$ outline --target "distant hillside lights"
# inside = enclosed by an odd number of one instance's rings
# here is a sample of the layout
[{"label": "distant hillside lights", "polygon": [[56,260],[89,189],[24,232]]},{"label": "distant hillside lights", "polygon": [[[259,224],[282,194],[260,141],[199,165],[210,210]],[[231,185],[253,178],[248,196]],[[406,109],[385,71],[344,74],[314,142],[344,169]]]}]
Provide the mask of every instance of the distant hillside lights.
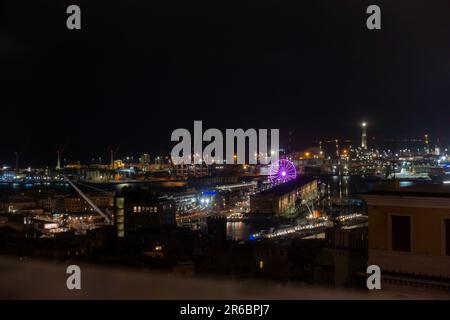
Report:
[{"label": "distant hillside lights", "polygon": [[[204,162],[208,165],[215,163],[219,163],[234,164],[268,164],[279,159],[279,129],[270,129],[270,150],[268,147],[268,129],[262,129],[257,130],[253,129],[249,129],[245,131],[242,129],[226,129],[226,158],[223,157],[223,136],[220,130],[212,128],[206,130],[202,135],[202,121],[194,121],[194,153],[191,148],[192,144],[191,134],[187,129],[181,128],[172,131],[171,140],[179,142],[173,148],[171,154],[172,161],[175,165],[186,164],[200,164]],[[248,138],[248,157],[246,157],[246,141]],[[203,150],[203,142],[211,142],[206,146]]]}]

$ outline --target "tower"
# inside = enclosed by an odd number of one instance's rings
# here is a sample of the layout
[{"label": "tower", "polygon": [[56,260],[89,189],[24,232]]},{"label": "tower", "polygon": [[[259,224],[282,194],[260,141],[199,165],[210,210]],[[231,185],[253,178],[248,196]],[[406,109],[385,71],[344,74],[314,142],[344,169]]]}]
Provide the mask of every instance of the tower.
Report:
[{"label": "tower", "polygon": [[150,155],[146,153],[142,154],[139,160],[141,164],[149,164],[150,162]]},{"label": "tower", "polygon": [[56,170],[60,170],[61,169],[60,162],[60,152],[58,149],[57,154],[57,161]]},{"label": "tower", "polygon": [[430,153],[429,144],[429,138],[428,134],[425,134],[424,137],[425,147],[425,151],[427,154]]},{"label": "tower", "polygon": [[13,153],[15,154],[15,172],[18,173],[19,171],[19,156],[18,152]]},{"label": "tower", "polygon": [[110,158],[111,158],[110,162],[111,160],[110,165],[111,169],[114,169],[114,154],[113,150],[110,150]]},{"label": "tower", "polygon": [[340,154],[339,151],[339,143],[338,139],[335,140],[336,152],[336,156],[338,159]]},{"label": "tower", "polygon": [[367,125],[366,122],[363,122],[361,125],[362,130],[361,139],[361,148],[363,149],[367,149],[367,144],[366,129]]}]

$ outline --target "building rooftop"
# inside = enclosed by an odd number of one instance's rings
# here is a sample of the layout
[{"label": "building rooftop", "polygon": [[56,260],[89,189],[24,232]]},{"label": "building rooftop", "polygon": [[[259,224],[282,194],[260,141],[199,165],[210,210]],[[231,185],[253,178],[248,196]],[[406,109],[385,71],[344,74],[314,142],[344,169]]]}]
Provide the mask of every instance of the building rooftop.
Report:
[{"label": "building rooftop", "polygon": [[[9,299],[13,297],[17,299],[99,299],[103,300],[132,299],[155,299],[208,300],[212,299],[225,300],[238,300],[315,299],[370,299],[374,300],[383,299],[449,299],[448,291],[419,291],[414,288],[409,288],[399,291],[394,288],[386,288],[382,290],[358,290],[342,288],[324,288],[317,286],[304,285],[300,287],[290,286],[279,286],[259,281],[248,281],[242,282],[217,279],[190,278],[173,275],[169,277],[165,273],[136,271],[120,268],[110,268],[103,266],[81,264],[82,272],[89,274],[88,281],[82,290],[67,290],[66,286],[67,276],[64,271],[67,265],[47,262],[31,261],[25,263],[12,259],[0,258],[4,277],[0,291],[0,299]],[[109,282],[105,290],[105,281]]]},{"label": "building rooftop", "polygon": [[303,186],[315,180],[316,180],[316,178],[309,176],[300,176],[293,180],[275,186],[269,189],[263,191],[258,194],[263,195],[281,195],[285,194],[302,187]]},{"label": "building rooftop", "polygon": [[450,185],[438,184],[428,184],[424,185],[421,185],[405,187],[386,186],[381,189],[378,189],[364,193],[367,195],[392,196],[409,197],[437,197],[450,198]]},{"label": "building rooftop", "polygon": [[160,194],[149,190],[136,188],[129,188],[131,189],[124,188],[116,195],[116,199],[118,197],[124,197],[132,201],[141,201],[146,200],[144,201],[160,202],[164,202],[169,200],[165,198]]}]

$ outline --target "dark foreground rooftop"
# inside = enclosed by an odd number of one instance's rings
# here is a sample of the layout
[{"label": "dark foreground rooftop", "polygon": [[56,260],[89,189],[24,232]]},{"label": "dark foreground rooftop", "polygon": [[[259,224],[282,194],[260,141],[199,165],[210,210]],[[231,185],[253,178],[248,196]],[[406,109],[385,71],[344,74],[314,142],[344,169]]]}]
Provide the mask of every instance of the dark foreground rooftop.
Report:
[{"label": "dark foreground rooftop", "polygon": [[80,264],[81,272],[81,290],[68,290],[66,286],[67,277],[66,270],[69,264],[60,264],[45,262],[19,261],[15,259],[0,257],[0,262],[2,273],[0,280],[0,299],[181,299],[185,300],[238,299],[262,300],[269,299],[402,299],[449,299],[449,294],[445,292],[436,293],[432,294],[411,288],[411,292],[397,292],[386,288],[382,290],[350,289],[330,287],[319,287],[307,285],[297,286],[279,285],[272,283],[263,283],[254,281],[234,282],[222,280],[195,278],[184,278],[157,273]]}]

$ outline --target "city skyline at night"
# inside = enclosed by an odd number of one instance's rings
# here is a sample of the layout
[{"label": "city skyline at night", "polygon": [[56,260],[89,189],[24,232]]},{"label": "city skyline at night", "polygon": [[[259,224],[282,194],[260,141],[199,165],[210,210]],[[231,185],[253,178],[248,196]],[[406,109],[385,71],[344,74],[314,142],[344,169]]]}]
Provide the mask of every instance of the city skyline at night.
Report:
[{"label": "city skyline at night", "polygon": [[[283,311],[302,316],[301,300],[347,299],[351,300],[450,299],[450,83],[450,0],[346,0],[169,0],[165,1],[47,0],[4,0],[0,6],[0,74],[4,80],[0,93],[0,299],[144,300],[145,314],[163,313],[165,318],[280,318]],[[363,314],[340,306],[336,308],[318,307],[318,314],[342,309],[346,318]],[[40,315],[60,314],[52,308],[18,308]],[[140,308],[121,308],[120,302],[107,309],[128,316]]]},{"label": "city skyline at night", "polygon": [[[131,150],[123,147],[121,142],[115,148],[111,149],[106,147],[87,152],[79,151],[71,145],[68,139],[63,147],[57,150],[51,150],[44,148],[47,152],[40,152],[38,157],[31,152],[37,148],[26,145],[9,154],[5,154],[0,159],[0,165],[10,167],[14,167],[16,163],[16,152],[18,156],[19,166],[24,168],[29,167],[51,167],[58,166],[58,158],[60,165],[78,162],[85,164],[95,163],[100,164],[110,164],[111,156],[112,151],[115,158],[119,159],[139,162],[139,157],[143,154],[150,154],[153,162],[160,158],[170,158],[170,151],[177,143],[168,141],[167,146],[155,149],[150,147],[139,147]],[[422,151],[424,148],[432,146],[430,150],[437,148],[443,151],[450,148],[450,144],[444,139],[434,137],[428,145],[427,140],[430,135],[426,134],[420,135],[418,134],[412,138],[388,137],[377,138],[369,133],[366,139],[367,148],[382,150],[396,150],[409,149],[415,151]],[[280,147],[282,152],[307,150],[321,146],[328,150],[328,154],[332,155],[336,149],[334,138],[317,139],[309,143],[305,142],[301,143],[296,142],[281,129],[280,130],[281,139]],[[354,128],[356,132],[353,139],[346,138],[337,140],[347,148],[361,146],[361,133],[357,131],[361,128],[358,128],[356,124]],[[207,142],[202,144],[206,146]]]}]

